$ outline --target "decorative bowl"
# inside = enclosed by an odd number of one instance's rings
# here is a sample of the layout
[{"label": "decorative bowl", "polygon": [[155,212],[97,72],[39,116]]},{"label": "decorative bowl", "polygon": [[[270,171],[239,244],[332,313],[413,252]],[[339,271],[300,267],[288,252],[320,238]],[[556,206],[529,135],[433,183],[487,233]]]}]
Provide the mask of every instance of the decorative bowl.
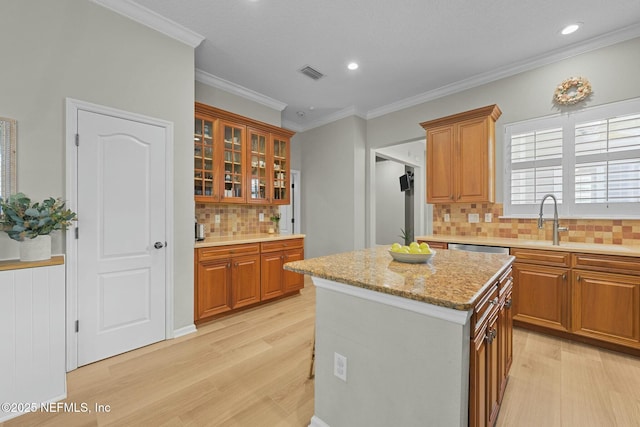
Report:
[{"label": "decorative bowl", "polygon": [[393,252],[389,249],[389,253],[395,261],[406,263],[425,263],[429,261],[436,253],[432,248],[430,254],[415,254],[409,253]]}]

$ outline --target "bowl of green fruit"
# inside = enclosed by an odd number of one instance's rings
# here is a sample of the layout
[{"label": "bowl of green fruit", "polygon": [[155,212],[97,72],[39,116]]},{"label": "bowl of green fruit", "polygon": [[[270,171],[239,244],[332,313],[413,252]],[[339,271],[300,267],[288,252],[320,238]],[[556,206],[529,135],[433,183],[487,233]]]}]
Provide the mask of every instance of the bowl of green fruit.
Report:
[{"label": "bowl of green fruit", "polygon": [[436,253],[425,241],[419,244],[416,242],[412,242],[407,246],[403,246],[398,243],[394,243],[389,251],[390,254],[395,261],[407,263],[425,263],[431,259]]}]

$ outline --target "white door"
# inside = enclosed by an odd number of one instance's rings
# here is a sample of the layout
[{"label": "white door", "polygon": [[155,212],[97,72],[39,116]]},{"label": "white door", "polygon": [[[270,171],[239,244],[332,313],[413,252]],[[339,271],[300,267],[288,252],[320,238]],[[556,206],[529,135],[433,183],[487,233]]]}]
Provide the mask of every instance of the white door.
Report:
[{"label": "white door", "polygon": [[77,243],[78,366],[83,365],[165,339],[165,234],[165,133],[162,127],[83,110],[78,110],[77,187],[78,238]]},{"label": "white door", "polygon": [[290,194],[291,196],[289,205],[281,205],[279,209],[280,211],[281,219],[279,223],[279,233],[287,235],[300,233],[301,228],[300,219],[300,172],[292,170],[290,173],[291,190]]}]

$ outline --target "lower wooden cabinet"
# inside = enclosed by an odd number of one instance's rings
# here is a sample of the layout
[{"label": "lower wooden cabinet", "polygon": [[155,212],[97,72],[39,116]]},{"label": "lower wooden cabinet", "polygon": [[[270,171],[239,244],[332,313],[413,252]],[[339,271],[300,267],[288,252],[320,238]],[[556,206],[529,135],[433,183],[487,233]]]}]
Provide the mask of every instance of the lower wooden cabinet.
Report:
[{"label": "lower wooden cabinet", "polygon": [[423,240],[419,240],[416,242],[420,243],[425,242],[429,245],[430,248],[435,249],[448,249],[448,243],[444,242],[440,242]]},{"label": "lower wooden cabinet", "polygon": [[304,275],[284,270],[283,265],[288,262],[300,260],[304,259],[303,239],[292,239],[291,240],[263,243],[261,245],[261,267],[262,273],[261,284],[261,299],[265,300],[277,297],[287,293],[296,291],[304,287]]},{"label": "lower wooden cabinet", "polygon": [[640,349],[640,276],[599,272],[583,270],[573,270],[572,295],[572,319],[573,333],[582,336]]},{"label": "lower wooden cabinet", "polygon": [[474,324],[472,328],[474,332],[471,341],[470,365],[469,416],[469,426],[478,427],[493,426],[496,422],[506,385],[512,358],[512,329],[511,312],[512,272],[510,268],[500,279],[494,288],[490,289],[479,301],[474,310],[473,319]]},{"label": "lower wooden cabinet", "polygon": [[[229,311],[297,291],[304,287],[304,275],[283,270],[283,263],[304,259],[304,239],[284,239],[265,243],[254,243],[209,247],[196,249],[194,255],[195,273],[194,318],[197,323]],[[266,252],[261,254],[263,248]]]}]

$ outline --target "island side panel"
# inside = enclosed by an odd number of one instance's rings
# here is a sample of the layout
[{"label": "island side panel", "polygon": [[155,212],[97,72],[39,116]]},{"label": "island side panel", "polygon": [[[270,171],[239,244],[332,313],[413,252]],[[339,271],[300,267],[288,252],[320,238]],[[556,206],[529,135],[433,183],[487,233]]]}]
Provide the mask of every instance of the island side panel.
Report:
[{"label": "island side panel", "polygon": [[[469,322],[462,324],[448,321],[438,318],[318,286],[316,290],[316,338],[315,415],[311,425],[346,426],[423,426],[427,425],[466,426],[468,415],[469,363],[470,329]],[[347,357],[347,383],[333,375],[335,352]],[[331,281],[332,287],[352,287]],[[375,294],[380,294],[373,291],[361,290]]]}]

